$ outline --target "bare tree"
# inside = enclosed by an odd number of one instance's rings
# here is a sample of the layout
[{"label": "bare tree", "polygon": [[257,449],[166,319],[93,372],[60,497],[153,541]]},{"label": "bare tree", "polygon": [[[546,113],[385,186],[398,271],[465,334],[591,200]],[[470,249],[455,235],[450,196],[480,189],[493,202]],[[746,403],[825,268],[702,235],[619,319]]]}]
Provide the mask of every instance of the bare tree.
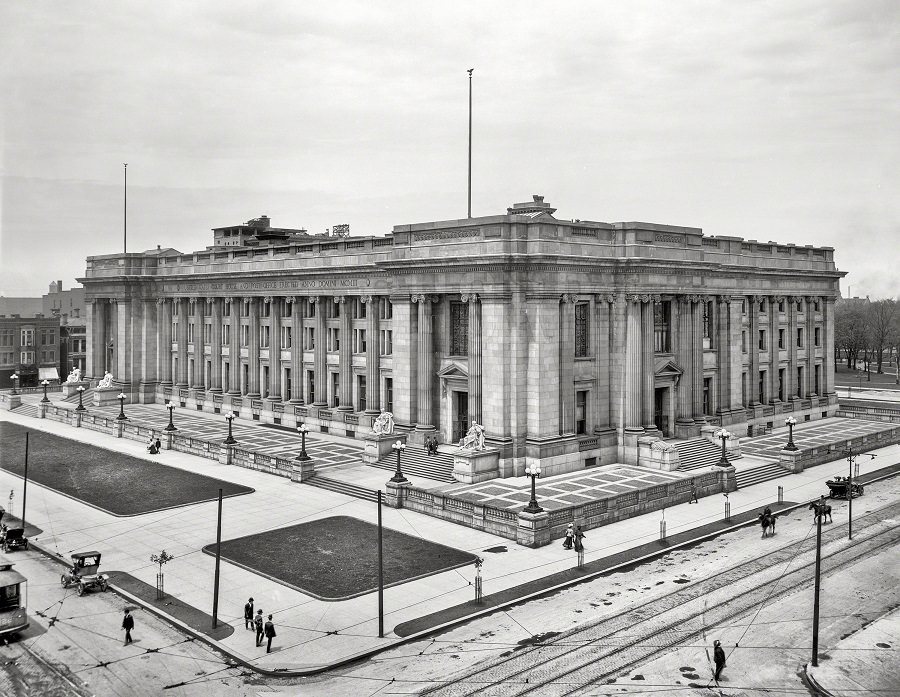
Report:
[{"label": "bare tree", "polygon": [[844,300],[838,300],[835,306],[835,348],[845,352],[848,368],[854,368],[860,352],[866,349],[869,343],[868,336],[868,315],[867,310],[868,300],[848,299]]},{"label": "bare tree", "polygon": [[869,343],[877,358],[877,373],[882,375],[884,354],[885,350],[893,346],[892,335],[896,324],[897,304],[894,299],[883,299],[869,303],[867,317]]}]

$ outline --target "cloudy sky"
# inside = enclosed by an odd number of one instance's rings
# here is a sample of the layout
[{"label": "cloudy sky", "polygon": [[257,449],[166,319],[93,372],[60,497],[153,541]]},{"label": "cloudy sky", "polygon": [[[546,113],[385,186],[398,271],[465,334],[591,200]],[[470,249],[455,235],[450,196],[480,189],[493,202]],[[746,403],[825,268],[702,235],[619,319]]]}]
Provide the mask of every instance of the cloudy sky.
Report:
[{"label": "cloudy sky", "polygon": [[123,165],[128,162],[127,250],[139,251],[161,245],[192,252],[212,243],[211,229],[268,214],[276,225],[321,231],[348,222],[354,235],[383,235],[397,224],[466,217],[468,68],[474,67],[473,216],[504,213],[508,205],[542,193],[562,218],[653,222],[702,227],[706,234],[831,246],[853,295],[900,295],[900,134],[900,3],[890,0],[531,2],[422,2],[159,1],[36,1],[0,3],[2,63],[2,209],[0,213],[0,295],[40,295],[55,278],[69,288],[84,271],[86,255],[120,252],[123,245]]}]

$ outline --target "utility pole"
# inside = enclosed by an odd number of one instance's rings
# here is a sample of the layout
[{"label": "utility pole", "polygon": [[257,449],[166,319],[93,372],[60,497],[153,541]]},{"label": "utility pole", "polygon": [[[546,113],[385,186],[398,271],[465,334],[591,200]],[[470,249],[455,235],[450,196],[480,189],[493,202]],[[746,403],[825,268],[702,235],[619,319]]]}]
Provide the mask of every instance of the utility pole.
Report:
[{"label": "utility pole", "polygon": [[817,523],[816,558],[815,569],[814,594],[812,652],[812,666],[817,667],[819,612],[820,584],[821,558],[821,543],[822,519],[824,516],[824,508],[818,508],[816,517]]},{"label": "utility pole", "polygon": [[217,626],[218,601],[219,591],[220,567],[221,532],[222,524],[222,504],[223,490],[219,487],[218,494],[218,507],[217,530],[214,583],[213,613],[212,622],[212,627],[214,630]]}]

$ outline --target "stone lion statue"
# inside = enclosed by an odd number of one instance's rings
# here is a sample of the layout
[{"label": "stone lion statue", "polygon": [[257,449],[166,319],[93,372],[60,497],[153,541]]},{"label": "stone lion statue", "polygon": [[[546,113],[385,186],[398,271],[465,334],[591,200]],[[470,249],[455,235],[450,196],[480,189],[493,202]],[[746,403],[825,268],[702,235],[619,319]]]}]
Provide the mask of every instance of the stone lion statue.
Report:
[{"label": "stone lion statue", "polygon": [[461,439],[459,443],[459,448],[476,451],[485,450],[485,442],[484,427],[473,420],[472,426],[468,430],[466,436]]},{"label": "stone lion statue", "polygon": [[394,422],[392,412],[383,411],[374,420],[372,426],[372,432],[377,435],[391,435],[394,431]]},{"label": "stone lion statue", "polygon": [[106,388],[113,387],[113,376],[108,370],[98,384],[97,388]]}]

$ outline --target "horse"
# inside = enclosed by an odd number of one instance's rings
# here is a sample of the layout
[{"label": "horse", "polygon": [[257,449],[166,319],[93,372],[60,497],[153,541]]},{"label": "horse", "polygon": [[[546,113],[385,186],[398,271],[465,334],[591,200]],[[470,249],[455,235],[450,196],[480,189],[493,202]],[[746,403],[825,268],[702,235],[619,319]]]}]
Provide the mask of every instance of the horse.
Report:
[{"label": "horse", "polygon": [[764,538],[770,535],[775,535],[775,516],[770,513],[772,512],[764,512],[759,514],[759,518],[762,530],[762,537]]},{"label": "horse", "polygon": [[823,522],[832,522],[832,508],[830,504],[820,503],[818,501],[814,501],[809,504],[809,509],[814,511],[814,520],[820,516],[824,516]]}]

